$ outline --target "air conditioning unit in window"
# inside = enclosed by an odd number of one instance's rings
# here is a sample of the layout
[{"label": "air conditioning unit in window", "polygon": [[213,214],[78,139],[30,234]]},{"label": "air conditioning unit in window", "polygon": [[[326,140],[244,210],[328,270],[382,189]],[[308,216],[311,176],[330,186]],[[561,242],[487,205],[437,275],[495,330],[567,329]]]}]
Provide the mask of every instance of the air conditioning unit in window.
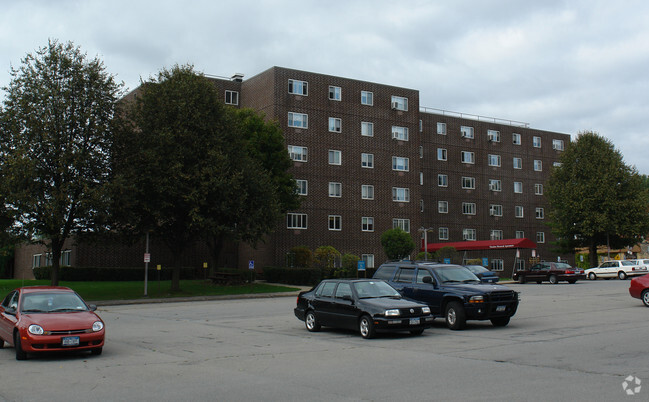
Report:
[{"label": "air conditioning unit in window", "polygon": [[391,107],[393,110],[397,110],[399,107],[399,106],[398,102],[391,102]]},{"label": "air conditioning unit in window", "polygon": [[497,189],[497,185],[494,183],[490,183],[489,186],[489,190],[492,191],[496,191]]},{"label": "air conditioning unit in window", "polygon": [[494,140],[494,136],[492,135],[488,135],[488,142],[493,142]]},{"label": "air conditioning unit in window", "polygon": [[496,214],[495,208],[490,208],[489,213],[490,216],[495,216]]},{"label": "air conditioning unit in window", "polygon": [[399,132],[395,131],[396,132],[392,132],[392,139],[398,139],[399,137]]}]

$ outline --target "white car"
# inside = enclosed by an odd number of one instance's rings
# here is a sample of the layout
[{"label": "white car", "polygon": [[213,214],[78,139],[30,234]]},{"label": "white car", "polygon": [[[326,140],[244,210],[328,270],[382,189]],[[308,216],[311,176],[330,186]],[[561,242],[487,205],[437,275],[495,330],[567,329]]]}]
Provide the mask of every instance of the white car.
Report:
[{"label": "white car", "polygon": [[646,274],[648,273],[647,266],[643,265],[639,265],[633,260],[614,260],[612,261],[607,261],[602,263],[597,267],[588,269],[584,272],[587,278],[591,280],[595,280],[598,278],[608,279],[618,277],[621,281],[631,276],[638,276]]},{"label": "white car", "polygon": [[630,260],[632,261],[636,264],[642,267],[645,267],[649,272],[649,259],[638,259],[634,260]]}]

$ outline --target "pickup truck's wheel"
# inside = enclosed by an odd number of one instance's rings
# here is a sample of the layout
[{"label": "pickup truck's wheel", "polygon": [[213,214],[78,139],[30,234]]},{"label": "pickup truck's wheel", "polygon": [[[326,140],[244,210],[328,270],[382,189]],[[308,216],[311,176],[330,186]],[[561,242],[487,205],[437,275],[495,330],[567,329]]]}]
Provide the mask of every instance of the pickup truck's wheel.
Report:
[{"label": "pickup truck's wheel", "polygon": [[375,335],[375,330],[373,322],[371,318],[367,315],[363,315],[359,321],[359,328],[361,335],[364,339],[372,339]]},{"label": "pickup truck's wheel", "polygon": [[305,319],[305,325],[308,331],[311,332],[316,332],[320,330],[321,326],[318,321],[313,311],[309,310],[306,314]]},{"label": "pickup truck's wheel", "polygon": [[642,300],[645,305],[645,306],[649,307],[649,289],[645,289],[642,293],[641,296]]},{"label": "pickup truck's wheel", "polygon": [[596,274],[592,272],[590,274],[589,272],[588,279],[591,280],[596,280],[597,278]]},{"label": "pickup truck's wheel", "polygon": [[627,278],[627,274],[623,271],[619,271],[618,274],[618,278],[621,280],[625,280]]},{"label": "pickup truck's wheel", "polygon": [[556,275],[551,275],[549,278],[549,282],[552,284],[556,284],[558,283],[558,279]]},{"label": "pickup truck's wheel", "polygon": [[490,320],[494,326],[498,327],[502,327],[507,326],[510,321],[510,317],[496,317],[498,318],[493,318]]},{"label": "pickup truck's wheel", "polygon": [[463,307],[461,303],[454,301],[452,301],[447,304],[445,311],[446,322],[448,327],[453,330],[461,330],[465,328],[466,324],[466,314]]}]

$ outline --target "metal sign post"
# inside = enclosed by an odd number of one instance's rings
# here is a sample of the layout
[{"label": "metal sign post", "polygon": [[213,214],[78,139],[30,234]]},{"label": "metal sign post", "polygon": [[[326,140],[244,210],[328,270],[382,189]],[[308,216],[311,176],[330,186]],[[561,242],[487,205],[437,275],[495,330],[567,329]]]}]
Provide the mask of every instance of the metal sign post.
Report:
[{"label": "metal sign post", "polygon": [[144,288],[144,296],[147,297],[148,295],[148,263],[150,262],[149,245],[149,233],[147,230],[146,237],[146,241],[144,258],[145,266]]}]

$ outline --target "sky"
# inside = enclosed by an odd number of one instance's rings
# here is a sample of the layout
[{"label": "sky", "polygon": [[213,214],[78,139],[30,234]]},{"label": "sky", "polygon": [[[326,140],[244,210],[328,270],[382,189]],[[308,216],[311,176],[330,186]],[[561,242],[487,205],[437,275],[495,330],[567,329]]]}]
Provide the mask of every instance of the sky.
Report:
[{"label": "sky", "polygon": [[624,157],[624,161],[642,174],[649,174],[649,21],[649,1],[585,0],[566,1],[486,0],[372,1],[212,0],[109,0],[0,0],[0,88],[10,83],[10,68],[19,67],[25,55],[47,45],[49,39],[74,43],[91,58],[100,57],[108,72],[130,89],[174,64],[192,64],[197,71],[210,75],[229,77],[238,72],[248,79],[274,65],[419,90],[420,106],[455,112],[527,123],[532,128],[570,134],[574,140],[580,131],[594,131],[609,139]]}]

